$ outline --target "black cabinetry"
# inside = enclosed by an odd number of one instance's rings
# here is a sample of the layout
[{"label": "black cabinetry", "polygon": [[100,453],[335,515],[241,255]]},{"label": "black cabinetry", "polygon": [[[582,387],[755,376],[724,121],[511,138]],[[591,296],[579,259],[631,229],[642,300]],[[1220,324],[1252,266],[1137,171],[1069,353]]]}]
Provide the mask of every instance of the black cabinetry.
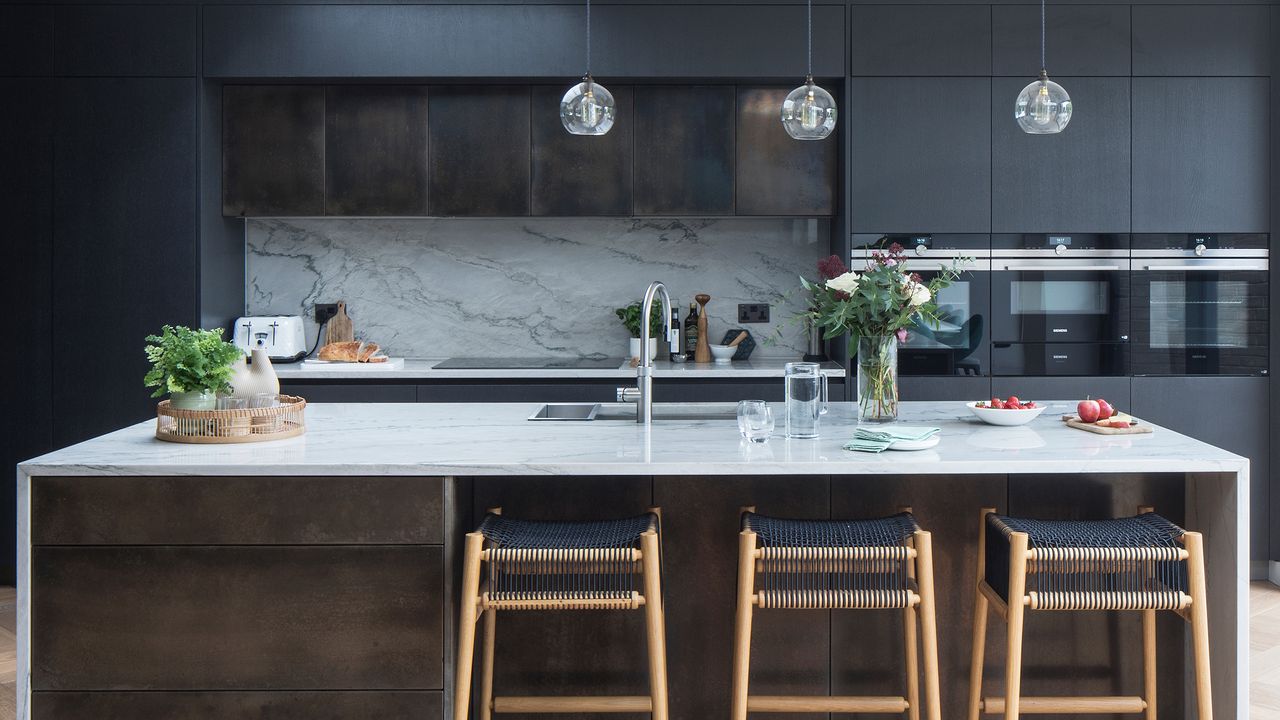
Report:
[{"label": "black cabinetry", "polygon": [[429,207],[436,216],[528,216],[530,209],[530,91],[528,87],[504,86],[448,86],[431,88],[429,95],[430,135]]},{"label": "black cabinetry", "polygon": [[1132,9],[1133,75],[1141,76],[1270,76],[1270,7],[1266,5],[1223,4],[1172,5],[1134,5]]},{"label": "black cabinetry", "polygon": [[[1045,59],[1051,76],[1128,76],[1130,72],[1130,6],[1126,4],[1065,5],[1060,3],[1049,6],[1045,17],[1046,31],[1049,42]],[[1041,61],[1041,19],[1039,6],[1034,4],[992,5],[992,75],[1025,77],[1024,85],[1036,77]],[[1074,85],[1064,85],[1075,100]]]},{"label": "black cabinetry", "polygon": [[428,214],[427,171],[427,92],[424,86],[335,86],[325,89],[324,184],[325,214],[368,216],[389,215],[404,216]]},{"label": "black cabinetry", "polygon": [[991,230],[991,82],[989,78],[916,77],[912,78],[855,78],[851,81],[850,116],[852,183],[851,228],[856,232],[934,232],[985,233]]},{"label": "black cabinetry", "polygon": [[325,93],[323,86],[226,86],[223,97],[223,214],[230,216],[314,216],[324,215],[325,171],[324,157]]},{"label": "black cabinetry", "polygon": [[634,210],[637,215],[729,215],[734,213],[734,182],[735,125],[732,121],[735,107],[735,90],[733,86],[651,86],[636,88],[635,130],[636,146],[642,150],[635,157]]},{"label": "black cabinetry", "polygon": [[1131,406],[1131,378],[1102,376],[1058,377],[996,377],[992,379],[992,395],[1003,399],[1013,394],[1024,400],[1035,400],[1039,405],[1043,401],[1071,401],[1046,411],[1064,414],[1075,411],[1075,402],[1089,397],[1106,399],[1117,408],[1125,410]]},{"label": "black cabinetry", "polygon": [[985,76],[990,74],[992,51],[992,22],[991,7],[987,5],[934,5],[854,4],[849,7],[851,32],[851,74],[855,76]]},{"label": "black cabinetry", "polygon": [[532,214],[539,216],[625,216],[631,214],[633,151],[633,95],[631,87],[610,85],[609,89],[614,96],[616,113],[613,127],[604,136],[581,136],[568,134],[560,120],[559,105],[566,88],[561,86],[535,86],[532,90],[532,143],[531,152]]},{"label": "black cabinetry", "polygon": [[70,5],[54,8],[55,74],[65,76],[171,76],[192,77],[197,71],[198,8],[192,5],[111,5],[95,6]]},{"label": "black cabinetry", "polygon": [[0,5],[0,76],[46,76],[52,73],[53,56],[52,43],[53,24],[52,20],[53,8],[48,5]]},{"label": "black cabinetry", "polygon": [[1067,131],[1049,137],[1024,133],[1012,117],[1015,99],[1029,78],[992,78],[991,106],[992,118],[992,230],[997,233],[1050,232],[1128,232],[1130,225],[1130,79],[1117,77],[1058,78],[1078,106],[1089,110],[1074,114]]},{"label": "black cabinetry", "polygon": [[736,206],[738,215],[824,216],[834,214],[837,159],[837,132],[820,141],[797,141],[789,136],[779,120],[779,110],[791,88],[741,88],[737,89]]},{"label": "black cabinetry", "polygon": [[1219,232],[1268,232],[1270,108],[1268,79],[1241,77],[1133,77],[1132,164],[1132,231],[1137,232],[1179,232],[1212,230]]}]

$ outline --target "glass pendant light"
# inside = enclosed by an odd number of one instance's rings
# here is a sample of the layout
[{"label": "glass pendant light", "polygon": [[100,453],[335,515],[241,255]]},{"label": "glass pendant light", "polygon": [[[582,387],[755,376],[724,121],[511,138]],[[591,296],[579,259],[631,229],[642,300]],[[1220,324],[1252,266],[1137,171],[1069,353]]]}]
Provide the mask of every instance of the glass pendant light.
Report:
[{"label": "glass pendant light", "polygon": [[808,69],[805,83],[788,94],[781,108],[781,119],[788,136],[798,140],[819,140],[827,137],[835,127],[837,115],[836,103],[831,94],[814,83],[812,72],[812,0],[807,0],[807,30],[808,44],[807,61]]},{"label": "glass pendant light", "polygon": [[1041,1],[1041,70],[1038,79],[1025,87],[1018,96],[1015,105],[1015,118],[1023,131],[1029,134],[1055,134],[1062,131],[1069,123],[1072,113],[1072,103],[1068,94],[1059,84],[1049,80],[1045,66],[1045,0]]},{"label": "glass pendant light", "polygon": [[591,39],[590,0],[586,0],[586,72],[581,83],[570,88],[563,97],[560,104],[560,114],[563,125],[568,132],[575,135],[604,135],[611,129],[615,118],[615,101],[611,93],[603,86],[594,82],[590,73]]}]

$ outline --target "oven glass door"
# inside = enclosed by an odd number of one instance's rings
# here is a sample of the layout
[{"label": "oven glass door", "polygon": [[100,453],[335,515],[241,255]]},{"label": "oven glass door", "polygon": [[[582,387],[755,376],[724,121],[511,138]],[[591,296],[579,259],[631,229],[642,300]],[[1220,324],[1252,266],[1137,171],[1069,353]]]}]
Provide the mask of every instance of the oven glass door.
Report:
[{"label": "oven glass door", "polygon": [[[907,339],[899,348],[899,370],[906,375],[990,375],[989,331],[990,303],[990,273],[985,271],[964,272],[953,284],[939,293],[936,299],[940,321],[937,329],[924,322],[918,321],[908,329]],[[940,273],[932,270],[922,270],[918,273],[928,282]]]},{"label": "oven glass door", "polygon": [[1133,329],[1134,337],[1132,360],[1134,374],[1145,375],[1211,374],[1216,375],[1266,375],[1268,368],[1268,277],[1264,270],[1213,269],[1209,266],[1203,268],[1139,270],[1134,275]]},{"label": "oven glass door", "polygon": [[[1126,342],[1129,334],[1129,283],[1127,269],[1065,269],[1061,270],[1019,269],[1004,269],[993,273],[992,290],[992,340],[1001,343],[1088,342]],[[1036,268],[1050,265],[1047,261]]]}]

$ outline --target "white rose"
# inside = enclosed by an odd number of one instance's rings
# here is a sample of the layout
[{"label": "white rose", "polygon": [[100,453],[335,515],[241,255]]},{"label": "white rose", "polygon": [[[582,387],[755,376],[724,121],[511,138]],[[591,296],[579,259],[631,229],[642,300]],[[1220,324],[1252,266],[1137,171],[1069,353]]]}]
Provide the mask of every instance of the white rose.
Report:
[{"label": "white rose", "polygon": [[851,271],[826,281],[825,286],[829,289],[846,293],[851,295],[856,290],[859,280],[858,274]]},{"label": "white rose", "polygon": [[909,286],[910,294],[910,304],[917,307],[923,305],[931,299],[931,293],[928,287],[920,283],[913,283]]}]

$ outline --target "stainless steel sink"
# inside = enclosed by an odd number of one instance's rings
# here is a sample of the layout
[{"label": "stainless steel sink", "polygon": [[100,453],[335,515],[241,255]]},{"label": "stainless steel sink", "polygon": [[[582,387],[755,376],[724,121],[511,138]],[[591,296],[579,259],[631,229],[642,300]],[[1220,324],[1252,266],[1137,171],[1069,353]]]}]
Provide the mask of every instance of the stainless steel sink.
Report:
[{"label": "stainless steel sink", "polygon": [[528,420],[543,421],[590,421],[595,419],[601,407],[600,403],[553,403],[544,405],[528,418]]}]

